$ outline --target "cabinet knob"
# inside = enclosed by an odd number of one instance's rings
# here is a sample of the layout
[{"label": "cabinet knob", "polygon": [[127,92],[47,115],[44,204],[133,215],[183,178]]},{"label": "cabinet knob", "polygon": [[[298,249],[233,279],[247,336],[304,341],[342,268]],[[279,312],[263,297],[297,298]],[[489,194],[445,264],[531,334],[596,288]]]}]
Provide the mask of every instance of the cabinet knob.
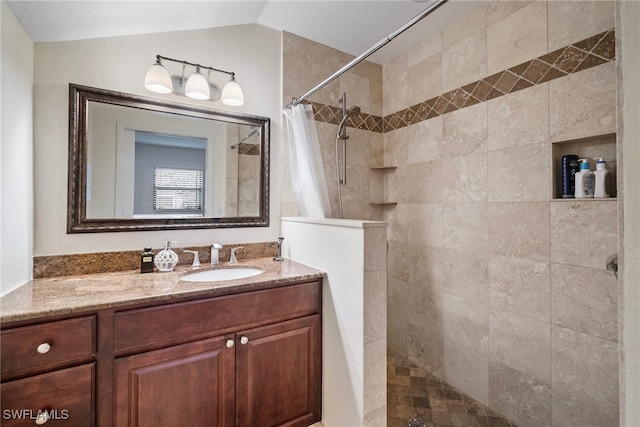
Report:
[{"label": "cabinet knob", "polygon": [[35,424],[38,425],[42,425],[46,423],[49,419],[49,416],[47,411],[46,410],[42,410],[41,412],[40,410],[35,420]]},{"label": "cabinet knob", "polygon": [[249,340],[248,337],[244,336],[242,336],[240,340],[241,344],[243,345],[247,344]]},{"label": "cabinet knob", "polygon": [[229,338],[226,342],[226,347],[228,348],[232,348],[234,345],[234,340],[230,339]]},{"label": "cabinet knob", "polygon": [[45,354],[49,352],[51,348],[50,344],[45,342],[45,343],[40,344],[37,348],[37,352],[40,354]]}]

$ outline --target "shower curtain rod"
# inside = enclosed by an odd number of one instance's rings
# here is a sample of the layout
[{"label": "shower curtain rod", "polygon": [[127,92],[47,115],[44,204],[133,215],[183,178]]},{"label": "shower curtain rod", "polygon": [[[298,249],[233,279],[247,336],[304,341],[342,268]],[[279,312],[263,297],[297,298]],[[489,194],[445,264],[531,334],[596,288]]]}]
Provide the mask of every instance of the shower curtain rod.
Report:
[{"label": "shower curtain rod", "polygon": [[449,0],[432,0],[430,5],[423,11],[394,32],[381,40],[369,49],[348,63],[326,79],[301,96],[295,98],[288,104],[286,109],[298,104],[324,87],[377,51],[399,35],[410,28],[421,20],[429,15],[439,7]]}]

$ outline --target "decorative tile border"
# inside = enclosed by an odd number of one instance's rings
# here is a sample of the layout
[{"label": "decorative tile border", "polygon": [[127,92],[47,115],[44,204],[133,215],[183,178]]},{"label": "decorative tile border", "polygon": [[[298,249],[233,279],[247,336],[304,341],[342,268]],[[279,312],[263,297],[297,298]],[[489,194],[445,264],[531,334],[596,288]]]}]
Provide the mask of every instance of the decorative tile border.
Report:
[{"label": "decorative tile border", "polygon": [[[500,72],[394,113],[384,117],[362,114],[346,123],[352,127],[381,133],[393,131],[404,127],[495,98],[615,60],[615,30],[609,30]],[[313,105],[315,120],[338,125],[341,117],[341,108],[314,102],[309,102]]]}]

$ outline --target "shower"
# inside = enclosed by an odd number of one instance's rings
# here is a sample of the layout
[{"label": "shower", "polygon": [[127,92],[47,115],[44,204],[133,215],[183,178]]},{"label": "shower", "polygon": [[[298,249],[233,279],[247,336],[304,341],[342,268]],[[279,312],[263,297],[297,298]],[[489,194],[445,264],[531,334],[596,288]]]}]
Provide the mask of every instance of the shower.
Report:
[{"label": "shower", "polygon": [[[357,116],[362,112],[359,106],[353,106],[349,108],[346,107],[346,93],[343,93],[338,102],[342,104],[342,118],[338,126],[338,130],[336,136],[335,152],[336,160],[337,185],[339,206],[340,218],[343,218],[343,209],[342,200],[341,185],[346,185],[347,168],[346,161],[346,154],[347,150],[346,143],[349,138],[346,132],[346,128],[347,120]],[[342,141],[343,162],[342,167],[343,172],[342,177],[340,173],[339,150],[339,142]]]}]

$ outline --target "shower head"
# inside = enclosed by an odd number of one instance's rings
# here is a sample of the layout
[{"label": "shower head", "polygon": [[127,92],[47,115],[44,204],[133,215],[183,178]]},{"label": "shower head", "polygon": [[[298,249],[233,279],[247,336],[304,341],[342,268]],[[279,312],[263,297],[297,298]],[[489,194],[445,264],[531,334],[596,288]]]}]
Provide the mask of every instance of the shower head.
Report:
[{"label": "shower head", "polygon": [[361,108],[357,106],[353,106],[347,110],[339,124],[338,129],[338,133],[336,134],[340,135],[342,132],[346,123],[347,119],[350,118],[358,116],[361,112]]}]

